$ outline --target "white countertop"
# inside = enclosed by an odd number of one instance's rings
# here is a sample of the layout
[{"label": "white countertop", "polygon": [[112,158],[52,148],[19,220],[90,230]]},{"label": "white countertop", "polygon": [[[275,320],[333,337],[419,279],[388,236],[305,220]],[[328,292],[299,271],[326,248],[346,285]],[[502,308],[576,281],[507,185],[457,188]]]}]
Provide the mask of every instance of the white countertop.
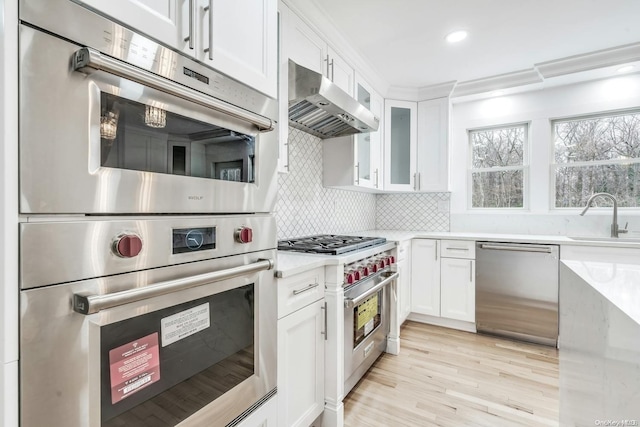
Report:
[{"label": "white countertop", "polygon": [[[387,239],[389,244],[394,243],[389,248],[398,243],[417,238],[464,240],[545,244],[553,244],[579,246],[593,246],[631,248],[640,249],[640,241],[625,241],[624,237],[614,241],[603,238],[604,240],[573,239],[569,237],[556,235],[495,234],[491,233],[456,232],[431,232],[415,230],[367,230],[343,234],[348,235],[370,237],[382,237]],[[367,251],[359,251],[357,255],[349,254],[338,256],[308,254],[292,252],[278,251],[276,276],[281,278],[301,273],[310,269],[326,265],[333,265],[352,262],[381,251],[381,246]]]},{"label": "white countertop", "polygon": [[561,261],[604,297],[637,323],[640,324],[640,264],[631,264],[611,262],[603,262],[568,260]]}]

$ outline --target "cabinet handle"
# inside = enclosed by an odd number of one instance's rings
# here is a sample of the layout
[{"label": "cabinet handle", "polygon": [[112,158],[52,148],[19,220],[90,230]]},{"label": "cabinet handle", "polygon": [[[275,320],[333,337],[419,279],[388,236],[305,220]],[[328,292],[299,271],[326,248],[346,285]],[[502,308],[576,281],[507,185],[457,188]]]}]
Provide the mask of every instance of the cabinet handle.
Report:
[{"label": "cabinet handle", "polygon": [[473,276],[473,262],[472,260],[468,261],[470,262],[470,273],[469,280],[471,284],[473,281],[472,274]]},{"label": "cabinet handle", "polygon": [[324,335],[324,338],[326,342],[328,336],[327,332],[328,330],[327,326],[328,322],[327,317],[328,319],[327,308],[327,304],[325,301],[324,306],[321,306],[321,310],[323,311],[324,317],[324,331],[320,333],[322,334],[320,335]]},{"label": "cabinet handle", "polygon": [[421,189],[421,173],[419,173],[417,174],[418,178],[417,182],[418,190],[419,192]]},{"label": "cabinet handle", "polygon": [[360,184],[359,175],[359,162],[357,162],[355,166],[355,170],[356,174],[355,184],[358,185]]},{"label": "cabinet handle", "polygon": [[209,6],[204,7],[204,11],[209,13],[209,47],[204,49],[204,53],[208,53],[209,60],[213,60],[213,0],[209,0]]},{"label": "cabinet handle", "polygon": [[436,241],[435,244],[435,259],[437,262],[438,258],[438,241]]},{"label": "cabinet handle", "polygon": [[193,50],[194,48],[194,12],[193,14],[194,6],[194,0],[189,0],[189,32],[188,36],[184,39],[184,41],[189,43],[189,49]]},{"label": "cabinet handle", "polygon": [[329,54],[327,54],[325,60],[327,64],[326,69],[326,75],[328,79],[330,77],[329,68],[330,67],[329,62]]},{"label": "cabinet handle", "polygon": [[414,179],[414,186],[413,184],[414,191],[417,191],[417,173],[414,173],[413,177]]},{"label": "cabinet handle", "polygon": [[310,284],[306,287],[298,290],[293,290],[293,295],[298,295],[302,293],[306,292],[319,286],[319,283],[315,282],[317,283]]},{"label": "cabinet handle", "polygon": [[330,63],[331,71],[331,80],[333,83],[335,75],[334,72],[334,59],[332,59]]},{"label": "cabinet handle", "polygon": [[448,247],[447,246],[446,250],[457,251],[469,251],[469,249],[467,248]]},{"label": "cabinet handle", "polygon": [[374,174],[375,172],[375,188],[378,188],[378,169],[375,169]]}]

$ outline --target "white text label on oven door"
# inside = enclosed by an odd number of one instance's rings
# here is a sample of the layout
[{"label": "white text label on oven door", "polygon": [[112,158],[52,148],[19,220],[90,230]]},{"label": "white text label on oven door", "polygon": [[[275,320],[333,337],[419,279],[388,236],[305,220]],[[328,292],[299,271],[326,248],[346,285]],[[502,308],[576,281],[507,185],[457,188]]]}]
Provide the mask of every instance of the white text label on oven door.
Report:
[{"label": "white text label on oven door", "polygon": [[364,335],[366,336],[370,333],[371,333],[374,328],[374,319],[370,319],[364,326]]},{"label": "white text label on oven door", "polygon": [[161,319],[161,325],[162,347],[164,347],[196,333],[209,327],[210,325],[210,314],[209,303],[203,304]]}]

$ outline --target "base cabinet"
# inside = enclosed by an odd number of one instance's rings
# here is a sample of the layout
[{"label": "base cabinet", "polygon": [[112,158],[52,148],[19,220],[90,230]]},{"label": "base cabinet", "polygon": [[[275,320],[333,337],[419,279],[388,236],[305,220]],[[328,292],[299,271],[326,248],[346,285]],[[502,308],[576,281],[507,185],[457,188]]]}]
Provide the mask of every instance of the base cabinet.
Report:
[{"label": "base cabinet", "polygon": [[446,240],[414,239],[412,243],[411,306],[412,313],[433,317],[475,323],[475,242],[459,240]]},{"label": "base cabinet", "polygon": [[278,280],[278,318],[277,343],[278,361],[277,365],[278,403],[278,425],[284,427],[308,427],[324,411],[325,374],[326,303],[324,297],[324,266],[316,269]]}]

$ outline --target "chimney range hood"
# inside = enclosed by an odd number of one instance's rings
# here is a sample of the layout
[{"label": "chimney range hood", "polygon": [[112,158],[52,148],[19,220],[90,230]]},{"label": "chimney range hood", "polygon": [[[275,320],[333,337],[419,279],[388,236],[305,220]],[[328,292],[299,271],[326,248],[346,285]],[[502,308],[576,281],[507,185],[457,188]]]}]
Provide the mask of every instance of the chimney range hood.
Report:
[{"label": "chimney range hood", "polygon": [[289,99],[288,106],[289,124],[298,129],[310,133],[323,139],[376,131],[379,126],[379,118],[327,78],[321,74],[301,66],[289,60]]}]

